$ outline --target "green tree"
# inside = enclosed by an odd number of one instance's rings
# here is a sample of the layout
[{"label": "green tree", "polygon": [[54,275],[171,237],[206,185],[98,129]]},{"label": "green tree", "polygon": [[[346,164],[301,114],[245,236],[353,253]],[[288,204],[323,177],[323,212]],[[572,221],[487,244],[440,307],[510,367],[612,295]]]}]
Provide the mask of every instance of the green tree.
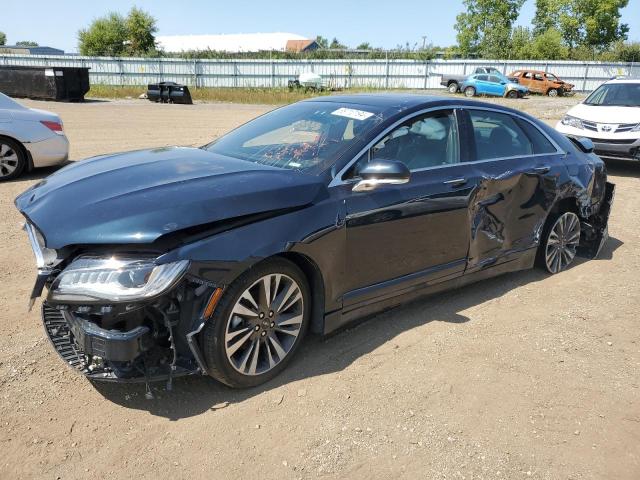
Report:
[{"label": "green tree", "polygon": [[457,16],[455,26],[459,48],[464,57],[474,53],[485,58],[507,58],[510,54],[509,49],[512,27],[519,14],[519,10],[525,0],[464,0],[465,11]]},{"label": "green tree", "polygon": [[39,46],[37,42],[33,41],[18,41],[17,43],[16,41],[16,46],[32,47],[36,47]]},{"label": "green tree", "polygon": [[329,45],[329,48],[332,49],[345,49],[348,47],[347,46],[341,43],[338,39],[334,37]]},{"label": "green tree", "polygon": [[363,42],[356,47],[357,50],[371,50],[374,48],[367,42]]},{"label": "green tree", "polygon": [[154,34],[157,32],[156,20],[151,15],[140,9],[133,7],[130,11],[126,19],[127,38],[128,42],[127,49],[131,55],[144,54],[148,54],[156,49],[155,38]]},{"label": "green tree", "polygon": [[551,28],[558,28],[560,23],[559,17],[561,12],[567,3],[565,0],[536,0],[536,8],[535,15],[532,21],[534,35],[539,35]]},{"label": "green tree", "polygon": [[6,43],[6,35],[5,33],[0,31],[0,45],[5,45]]},{"label": "green tree", "polygon": [[534,37],[531,47],[531,59],[550,60],[559,60],[568,58],[569,53],[567,48],[563,42],[562,34],[554,28],[550,28],[543,33]]},{"label": "green tree", "polygon": [[129,13],[126,18],[116,12],[112,12],[103,17],[94,20],[89,27],[78,32],[79,50],[82,55],[105,56],[140,55],[146,55],[155,52],[155,39],[154,35],[157,30],[155,19],[145,12],[135,7]]},{"label": "green tree", "polygon": [[322,36],[318,35],[316,38],[316,42],[320,47],[321,49],[325,49],[329,48],[329,44],[328,39]]},{"label": "green tree", "polygon": [[531,49],[533,37],[531,30],[528,27],[518,26],[513,29],[511,37],[510,59],[530,59],[532,54]]},{"label": "green tree", "polygon": [[127,32],[126,21],[119,13],[111,12],[104,17],[94,20],[88,28],[78,32],[79,46],[80,54],[92,56],[120,56],[125,53],[127,37]]},{"label": "green tree", "polygon": [[571,51],[581,46],[585,51],[604,50],[617,41],[626,40],[629,26],[620,22],[621,15],[620,11],[629,4],[629,0],[537,0],[535,16],[533,22],[535,35],[539,35],[554,27],[560,32],[565,43]]}]

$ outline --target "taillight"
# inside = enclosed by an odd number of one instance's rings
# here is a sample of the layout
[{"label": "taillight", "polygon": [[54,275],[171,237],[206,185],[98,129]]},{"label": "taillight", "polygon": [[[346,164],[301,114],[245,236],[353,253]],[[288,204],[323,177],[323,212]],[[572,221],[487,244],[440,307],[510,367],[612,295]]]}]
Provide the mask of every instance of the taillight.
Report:
[{"label": "taillight", "polygon": [[42,124],[57,134],[61,135],[65,134],[63,132],[63,127],[61,123],[52,121],[41,121]]}]

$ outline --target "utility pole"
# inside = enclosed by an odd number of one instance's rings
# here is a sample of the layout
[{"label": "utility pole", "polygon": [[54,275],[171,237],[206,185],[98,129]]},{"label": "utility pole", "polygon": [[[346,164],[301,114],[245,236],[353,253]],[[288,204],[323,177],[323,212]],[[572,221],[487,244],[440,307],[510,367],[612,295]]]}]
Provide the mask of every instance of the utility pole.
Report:
[{"label": "utility pole", "polygon": [[424,35],[421,37],[423,41],[422,46],[423,51],[426,47],[426,43],[427,37],[428,36]]}]

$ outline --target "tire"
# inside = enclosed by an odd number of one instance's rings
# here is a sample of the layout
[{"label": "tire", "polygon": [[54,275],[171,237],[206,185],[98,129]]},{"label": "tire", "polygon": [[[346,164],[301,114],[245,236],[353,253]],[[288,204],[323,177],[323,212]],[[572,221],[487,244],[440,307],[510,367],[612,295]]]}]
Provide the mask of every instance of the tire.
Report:
[{"label": "tire", "polygon": [[18,177],[25,170],[27,163],[26,155],[23,148],[18,142],[8,138],[0,137],[0,181],[10,180]]},{"label": "tire", "polygon": [[450,94],[454,94],[458,92],[459,90],[459,86],[457,82],[450,82],[447,87],[447,89]]},{"label": "tire", "polygon": [[474,97],[476,94],[476,89],[473,87],[469,86],[465,88],[464,93],[466,97]]},{"label": "tire", "polygon": [[512,99],[518,98],[518,92],[515,90],[511,90],[507,92],[506,97]]},{"label": "tire", "polygon": [[274,258],[264,261],[246,271],[227,288],[203,332],[201,340],[209,375],[232,388],[248,388],[267,382],[279,374],[293,358],[305,335],[310,321],[311,297],[307,280],[301,270],[289,260]]},{"label": "tire", "polygon": [[551,215],[547,221],[543,230],[542,242],[539,247],[536,260],[538,265],[552,274],[556,274],[564,270],[569,267],[575,258],[578,245],[580,241],[580,221],[578,216],[573,212],[567,211]]},{"label": "tire", "polygon": [[548,90],[547,95],[550,97],[555,97],[559,96],[559,91],[556,89],[553,88]]}]

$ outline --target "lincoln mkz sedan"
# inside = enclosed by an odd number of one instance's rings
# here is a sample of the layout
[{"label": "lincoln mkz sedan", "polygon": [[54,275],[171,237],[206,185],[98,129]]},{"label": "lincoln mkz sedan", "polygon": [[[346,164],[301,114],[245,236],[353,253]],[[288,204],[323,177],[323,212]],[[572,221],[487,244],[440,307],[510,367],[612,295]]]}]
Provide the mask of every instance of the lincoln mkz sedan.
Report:
[{"label": "lincoln mkz sedan", "polygon": [[299,102],[267,113],[201,148],[161,148],[98,157],[71,164],[30,188],[15,200],[26,220],[25,227],[39,266],[31,301],[48,291],[41,310],[46,332],[65,361],[95,381],[151,381],[198,373],[210,375],[231,387],[250,387],[269,380],[285,368],[309,331],[325,335],[357,319],[422,296],[539,264],[553,275],[568,267],[577,255],[596,257],[604,242],[615,187],[607,182],[605,168],[588,140],[568,139],[536,119],[511,109],[464,99],[403,95],[357,95],[326,97]]}]

